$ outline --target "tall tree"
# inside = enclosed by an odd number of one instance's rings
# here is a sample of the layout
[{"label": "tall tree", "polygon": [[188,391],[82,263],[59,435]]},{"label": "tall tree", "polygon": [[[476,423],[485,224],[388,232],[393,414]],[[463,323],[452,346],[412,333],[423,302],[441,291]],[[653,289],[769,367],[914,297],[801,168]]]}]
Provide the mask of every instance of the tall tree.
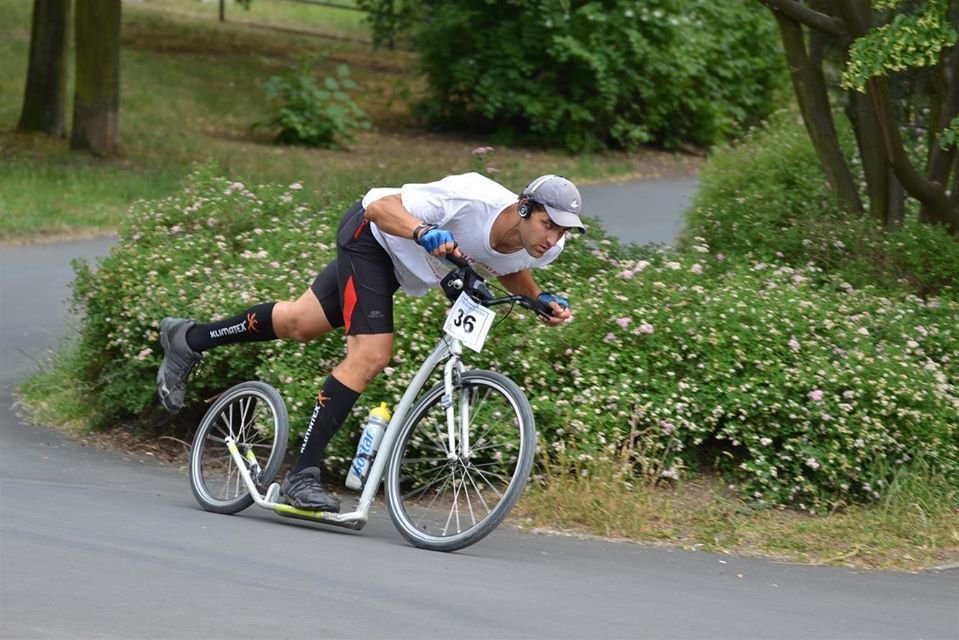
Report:
[{"label": "tall tree", "polygon": [[27,78],[21,114],[17,128],[26,131],[37,131],[56,136],[64,136],[66,132],[66,87],[67,53],[70,28],[71,0],[34,0]]},{"label": "tall tree", "polygon": [[[956,46],[955,8],[953,0],[761,0],[776,16],[798,103],[808,132],[838,201],[850,212],[863,213],[866,207],[861,200],[846,159],[840,151],[833,115],[835,111],[825,80],[823,44],[838,52],[843,71],[841,85],[835,88],[845,103],[845,112],[855,131],[870,213],[889,228],[901,221],[903,197],[909,195],[921,204],[921,221],[942,223],[959,237],[959,167],[956,162],[956,142],[959,137],[959,50]],[[927,153],[920,160],[911,152],[907,135],[918,129],[926,132]],[[907,96],[900,87],[909,82],[915,89]]]},{"label": "tall tree", "polygon": [[121,0],[77,0],[75,25],[76,77],[71,148],[87,150],[96,155],[114,156],[120,153],[120,143],[118,127],[119,117]]}]

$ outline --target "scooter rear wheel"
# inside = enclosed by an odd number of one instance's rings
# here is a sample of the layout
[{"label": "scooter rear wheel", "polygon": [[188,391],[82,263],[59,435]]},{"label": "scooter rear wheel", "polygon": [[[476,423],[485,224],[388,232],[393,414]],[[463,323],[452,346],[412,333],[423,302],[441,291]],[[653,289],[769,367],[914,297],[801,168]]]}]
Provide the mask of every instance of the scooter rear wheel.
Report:
[{"label": "scooter rear wheel", "polygon": [[274,388],[262,382],[248,381],[234,386],[219,396],[202,419],[192,444],[189,468],[191,488],[196,499],[204,509],[218,513],[231,514],[242,510],[253,504],[253,499],[226,445],[226,436],[232,436],[257,485],[265,488],[277,474],[286,449],[289,430],[287,409],[281,396]]}]

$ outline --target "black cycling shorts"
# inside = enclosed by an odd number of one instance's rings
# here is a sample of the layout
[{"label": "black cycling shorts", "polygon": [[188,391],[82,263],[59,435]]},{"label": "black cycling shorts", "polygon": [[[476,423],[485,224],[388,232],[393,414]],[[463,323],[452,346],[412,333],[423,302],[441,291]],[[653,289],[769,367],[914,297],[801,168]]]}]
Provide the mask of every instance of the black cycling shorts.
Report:
[{"label": "black cycling shorts", "polygon": [[374,237],[361,202],[357,202],[346,212],[341,221],[336,237],[337,257],[316,278],[310,288],[319,301],[330,323],[335,327],[345,327],[345,335],[393,333],[393,295],[399,287],[391,258]]}]

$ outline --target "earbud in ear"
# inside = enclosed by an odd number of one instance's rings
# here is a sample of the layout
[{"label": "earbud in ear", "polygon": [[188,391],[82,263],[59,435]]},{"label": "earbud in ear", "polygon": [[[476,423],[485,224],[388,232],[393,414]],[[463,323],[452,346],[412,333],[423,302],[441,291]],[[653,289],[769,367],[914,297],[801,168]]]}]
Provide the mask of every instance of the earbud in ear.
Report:
[{"label": "earbud in ear", "polygon": [[527,218],[530,214],[530,208],[527,199],[524,198],[519,201],[518,213],[521,218]]}]

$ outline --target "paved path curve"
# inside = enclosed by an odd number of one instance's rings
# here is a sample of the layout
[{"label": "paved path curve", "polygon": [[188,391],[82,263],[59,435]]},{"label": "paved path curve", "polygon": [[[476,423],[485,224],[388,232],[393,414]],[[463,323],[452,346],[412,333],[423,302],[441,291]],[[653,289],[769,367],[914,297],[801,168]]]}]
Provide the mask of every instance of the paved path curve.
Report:
[{"label": "paved path curve", "polygon": [[682,213],[691,205],[697,183],[694,177],[677,176],[648,181],[638,181],[584,185],[581,189],[585,212],[600,219],[605,230],[612,236],[626,242],[641,244],[673,244],[682,229],[683,224]]},{"label": "paved path curve", "polygon": [[0,639],[118,638],[211,639],[245,637],[282,638],[802,638],[956,638],[959,633],[959,572],[881,573],[794,565],[651,546],[524,534],[502,527],[480,544],[456,554],[433,553],[410,548],[392,528],[381,504],[364,530],[353,532],[278,518],[254,508],[232,517],[204,513],[192,499],[184,469],[83,447],[50,428],[25,426],[12,407],[13,387],[63,334],[70,258],[101,255],[108,250],[109,238],[29,247],[0,248],[0,570]]}]

